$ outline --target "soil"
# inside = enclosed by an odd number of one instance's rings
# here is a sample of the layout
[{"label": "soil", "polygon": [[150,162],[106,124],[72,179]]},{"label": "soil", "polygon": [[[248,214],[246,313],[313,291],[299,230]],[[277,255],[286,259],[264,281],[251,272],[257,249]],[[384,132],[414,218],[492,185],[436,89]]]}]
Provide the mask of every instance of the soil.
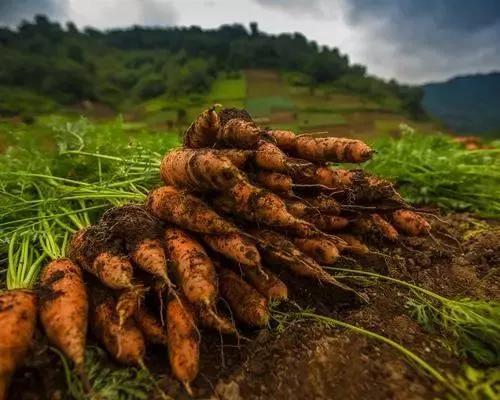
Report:
[{"label": "soil", "polygon": [[[270,329],[241,331],[247,339],[238,340],[203,331],[202,353],[199,378],[192,384],[196,398],[229,400],[279,399],[432,399],[443,396],[443,389],[413,366],[397,351],[385,344],[341,328],[330,328],[313,321],[295,321],[278,329],[275,321]],[[500,264],[500,231],[498,222],[481,221],[467,214],[456,214],[448,216],[431,217],[433,237],[403,238],[396,244],[379,241],[369,243],[371,249],[378,253],[341,261],[342,265],[380,272],[415,283],[449,297],[468,297],[484,299],[500,299],[500,283],[498,268]],[[403,288],[389,284],[368,284],[357,288],[368,296],[370,303],[363,305],[351,305],[339,304],[330,290],[311,281],[298,280],[289,276],[281,276],[288,283],[291,299],[301,307],[314,309],[316,313],[329,316],[370,330],[402,344],[439,370],[448,373],[461,374],[464,361],[449,351],[449,340],[438,332],[427,332],[410,317],[406,306],[408,291]],[[40,334],[30,360],[15,376],[12,387],[16,399],[64,399],[64,379],[58,359],[47,347]],[[161,384],[173,398],[190,399],[178,383],[169,375],[166,350],[153,348],[148,352],[147,363],[154,372],[165,374]],[[295,309],[290,305],[281,305],[278,309],[284,311]]]}]

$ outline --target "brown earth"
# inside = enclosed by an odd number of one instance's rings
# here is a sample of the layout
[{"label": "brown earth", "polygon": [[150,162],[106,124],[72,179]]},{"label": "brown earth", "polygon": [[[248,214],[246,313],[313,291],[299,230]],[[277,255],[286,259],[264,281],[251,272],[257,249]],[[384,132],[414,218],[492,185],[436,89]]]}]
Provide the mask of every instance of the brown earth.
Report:
[{"label": "brown earth", "polygon": [[[258,331],[243,330],[242,334],[251,340],[237,340],[208,332],[203,333],[200,375],[193,384],[196,397],[229,400],[252,399],[433,399],[443,395],[443,389],[413,366],[397,351],[387,345],[345,329],[326,327],[315,321],[292,321],[278,329],[275,320],[271,328]],[[500,282],[498,270],[500,263],[500,230],[497,223],[485,223],[465,214],[458,214],[440,218],[433,218],[433,238],[402,238],[396,245],[373,240],[370,244],[371,249],[381,253],[342,261],[342,265],[386,273],[391,276],[413,282],[449,297],[500,298]],[[437,332],[433,333],[426,332],[409,316],[406,304],[409,294],[406,289],[390,284],[368,282],[364,287],[358,287],[370,298],[367,305],[339,305],[331,290],[314,282],[282,276],[289,286],[292,300],[302,307],[315,309],[316,313],[338,319],[383,335],[405,346],[442,372],[461,374],[463,361],[448,351],[448,340]],[[63,399],[64,380],[58,359],[41,340],[41,334],[37,346],[26,366],[16,374],[12,389],[16,399]],[[148,353],[147,362],[155,372],[168,375],[166,350],[155,348]],[[182,399],[189,398],[174,379],[166,376],[160,383],[172,397]],[[296,309],[290,305],[280,305],[279,310],[286,311]]]}]

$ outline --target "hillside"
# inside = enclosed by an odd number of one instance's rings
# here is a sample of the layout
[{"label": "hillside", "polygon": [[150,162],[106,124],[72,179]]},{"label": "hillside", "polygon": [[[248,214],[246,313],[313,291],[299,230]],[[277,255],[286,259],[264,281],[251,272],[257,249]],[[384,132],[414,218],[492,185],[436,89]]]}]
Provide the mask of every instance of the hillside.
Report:
[{"label": "hillside", "polygon": [[460,133],[473,133],[493,136],[500,133],[500,72],[474,75],[457,77],[442,83],[433,83],[423,86],[424,91],[423,106],[428,113],[442,121],[453,130]]},{"label": "hillside", "polygon": [[[100,114],[123,113],[141,114],[143,104],[147,102],[147,111],[159,106],[175,116],[176,122],[182,124],[190,105],[198,106],[213,97],[229,100],[243,90],[250,106],[261,117],[264,108],[296,113],[295,103],[287,97],[314,97],[314,101],[305,100],[301,107],[321,114],[328,110],[331,95],[346,93],[360,98],[373,109],[400,113],[415,117],[422,117],[421,101],[422,93],[420,88],[402,85],[394,81],[389,82],[367,75],[365,67],[350,63],[349,58],[335,48],[322,47],[298,33],[271,35],[261,32],[255,23],[248,29],[241,25],[228,25],[212,30],[203,30],[197,27],[181,28],[149,28],[135,27],[121,30],[101,31],[90,28],[80,31],[72,22],[64,26],[38,15],[33,22],[23,22],[16,31],[0,27],[0,116],[31,116],[71,109],[78,112],[92,107],[100,109]],[[247,70],[272,71],[270,75],[262,74],[249,77]],[[275,86],[267,86],[270,80],[276,82],[282,88],[273,93]],[[241,79],[253,82],[242,89]],[[267,97],[264,102],[252,100],[260,96]],[[320,115],[311,119],[316,120],[325,117]]]}]

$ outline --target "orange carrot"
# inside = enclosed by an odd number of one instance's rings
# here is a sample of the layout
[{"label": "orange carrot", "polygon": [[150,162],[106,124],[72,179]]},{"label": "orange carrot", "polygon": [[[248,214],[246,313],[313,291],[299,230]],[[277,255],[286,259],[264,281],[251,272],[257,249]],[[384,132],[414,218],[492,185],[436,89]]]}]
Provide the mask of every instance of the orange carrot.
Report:
[{"label": "orange carrot", "polygon": [[316,138],[306,135],[302,135],[296,138],[296,149],[298,157],[314,162],[323,162],[327,161],[336,162],[347,162],[358,163],[366,161],[371,158],[373,151],[370,147],[363,142],[359,140],[332,137]]},{"label": "orange carrot", "polygon": [[408,210],[397,210],[392,213],[392,219],[397,229],[408,235],[413,236],[417,236],[426,233],[430,232],[431,228],[430,224],[422,217],[416,213],[412,211]]},{"label": "orange carrot", "polygon": [[134,316],[137,325],[143,334],[146,340],[147,341],[153,344],[157,344],[167,346],[168,342],[168,338],[166,328],[162,326],[155,316],[143,307],[140,307],[135,311]]},{"label": "orange carrot", "polygon": [[269,300],[275,300],[280,301],[288,299],[288,289],[285,283],[269,270],[261,266],[259,269],[244,269],[243,274],[246,280],[261,294]]},{"label": "orange carrot", "polygon": [[84,369],[84,356],[86,340],[88,316],[88,302],[85,286],[80,268],[69,259],[58,259],[49,263],[42,271],[40,279],[40,319],[49,340],[67,356],[75,365],[77,370],[82,374]]},{"label": "orange carrot", "polygon": [[190,384],[197,376],[199,369],[199,339],[193,311],[187,301],[182,301],[178,298],[174,298],[168,302],[166,312],[169,358],[173,375],[185,386],[187,392],[192,395]]},{"label": "orange carrot", "polygon": [[237,233],[231,233],[233,234],[221,235],[202,235],[203,241],[213,250],[236,262],[249,267],[256,267],[260,265],[261,260],[260,255],[255,245],[247,238]]},{"label": "orange carrot", "polygon": [[116,311],[118,315],[119,321],[119,327],[123,326],[126,321],[133,316],[138,309],[139,309],[144,298],[144,294],[147,289],[141,285],[137,285],[130,289],[124,290],[118,297],[116,304]]},{"label": "orange carrot", "polygon": [[118,362],[129,365],[141,366],[145,351],[145,344],[143,335],[132,319],[127,320],[124,325],[120,327],[115,303],[109,296],[92,310],[92,322],[90,325],[95,336],[102,343],[106,349]]},{"label": "orange carrot", "polygon": [[198,316],[200,323],[202,326],[210,329],[215,330],[223,334],[229,335],[238,334],[237,330],[234,324],[229,320],[223,316],[210,312],[205,309],[199,309],[198,312]]},{"label": "orange carrot", "polygon": [[218,143],[225,145],[223,146],[234,147],[244,149],[254,149],[261,136],[261,132],[259,128],[257,128],[253,122],[248,121],[238,118],[233,118],[226,122],[223,127],[219,130],[217,138]]},{"label": "orange carrot", "polygon": [[293,186],[293,182],[291,177],[287,175],[277,172],[259,171],[255,176],[256,182],[263,187],[270,190],[274,192],[285,194],[292,192]]},{"label": "orange carrot", "polygon": [[255,289],[233,272],[227,269],[222,268],[219,272],[221,294],[228,302],[236,318],[242,322],[250,326],[261,327],[268,324],[270,316],[266,299]]},{"label": "orange carrot", "polygon": [[235,166],[240,169],[243,169],[246,165],[254,156],[254,151],[249,150],[233,149],[215,149],[211,151],[217,155],[221,157],[226,158]]},{"label": "orange carrot", "polygon": [[228,194],[222,195],[215,198],[216,205],[228,212],[230,212],[248,220],[266,225],[279,227],[289,230],[299,237],[307,237],[317,235],[321,233],[311,224],[295,217],[289,213],[283,200],[276,195],[268,191],[258,188],[246,183],[238,184],[230,190]]},{"label": "orange carrot", "polygon": [[324,232],[336,232],[345,228],[349,225],[349,220],[343,217],[334,215],[323,215],[313,214],[303,218],[307,221],[315,225],[319,229]]},{"label": "orange carrot", "polygon": [[318,238],[304,239],[296,238],[293,243],[303,252],[311,257],[317,262],[324,265],[331,265],[335,263],[339,257],[339,252],[336,245],[333,241],[322,238]]},{"label": "orange carrot", "polygon": [[271,130],[266,133],[273,138],[277,146],[282,150],[287,153],[295,154],[296,152],[297,141],[297,137],[294,133],[290,131],[278,130]]},{"label": "orange carrot", "polygon": [[366,254],[369,252],[369,248],[359,240],[352,235],[348,234],[337,234],[343,241],[348,244],[342,243],[338,243],[336,244],[340,251],[349,251],[355,254],[360,255]]},{"label": "orange carrot", "polygon": [[0,294],[0,400],[6,400],[8,387],[11,379],[15,371],[23,362],[32,341],[36,323],[37,305],[37,298],[35,293],[28,290],[17,289],[6,291]]},{"label": "orange carrot", "polygon": [[159,278],[171,286],[167,272],[167,262],[164,249],[160,240],[162,228],[161,221],[149,213],[143,206],[137,205],[124,205],[126,206],[114,207],[107,210],[100,219],[99,224],[108,234],[117,240],[121,240],[125,242],[127,251],[130,255],[132,261],[141,269]]},{"label": "orange carrot", "polygon": [[265,260],[276,267],[286,267],[295,275],[304,277],[313,278],[325,283],[327,283],[339,289],[344,293],[359,296],[359,294],[349,287],[337,281],[333,276],[329,274],[313,259],[302,252],[290,241],[283,236],[273,231],[267,230],[260,230],[254,229],[250,232],[255,236],[262,240],[258,242]]},{"label": "orange carrot", "polygon": [[188,129],[184,135],[184,144],[186,147],[195,148],[211,147],[216,142],[217,134],[220,128],[220,121],[218,115],[215,111],[215,106],[204,111],[197,117],[195,121]]},{"label": "orange carrot", "polygon": [[199,150],[181,148],[170,151],[163,158],[160,168],[160,173],[162,178],[166,185],[171,185],[180,188],[184,188],[194,190],[224,190],[229,189],[239,182],[246,181],[246,176],[227,158],[223,157],[212,151],[203,149]]},{"label": "orange carrot", "polygon": [[176,268],[182,290],[188,301],[199,306],[213,308],[217,295],[217,286],[215,270],[211,260],[206,253],[202,246],[190,236],[181,230],[176,228],[167,228],[164,236],[166,247],[171,260],[176,263]]},{"label": "orange carrot", "polygon": [[399,235],[395,228],[387,221],[378,214],[374,213],[361,218],[356,221],[355,226],[361,233],[366,234],[370,234],[375,232],[389,240],[394,241],[398,239]]},{"label": "orange carrot", "polygon": [[237,232],[239,231],[237,227],[224,219],[211,209],[201,200],[185,192],[170,186],[165,186],[153,190],[149,193],[147,206],[153,215],[165,221],[170,222],[189,230],[200,233],[213,234],[225,234]]}]

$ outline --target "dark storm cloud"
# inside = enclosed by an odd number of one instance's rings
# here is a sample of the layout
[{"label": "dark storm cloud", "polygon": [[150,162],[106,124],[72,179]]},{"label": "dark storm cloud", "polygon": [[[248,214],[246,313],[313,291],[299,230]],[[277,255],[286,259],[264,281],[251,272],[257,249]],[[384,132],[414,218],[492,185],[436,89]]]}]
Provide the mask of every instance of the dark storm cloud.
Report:
[{"label": "dark storm cloud", "polygon": [[[410,19],[431,21],[443,29],[470,33],[489,28],[500,23],[500,0],[482,0],[468,1],[446,0],[350,0],[345,3],[349,10],[349,14],[353,22],[357,22],[361,19],[378,17],[383,18],[389,18],[402,29],[408,27],[403,23]],[[398,20],[403,24],[397,24]]]},{"label": "dark storm cloud", "polygon": [[[500,69],[500,56],[498,45],[500,34],[500,1],[496,0],[459,1],[453,0],[402,0],[398,1],[382,0],[351,0],[346,2],[348,23],[356,28],[373,30],[375,38],[383,44],[393,46],[393,51],[385,55],[394,57],[395,61],[393,72],[396,76],[407,75],[418,80],[419,71],[426,70],[429,77],[443,75],[448,71],[454,73],[473,72],[478,69],[489,70]],[[375,58],[376,47],[366,49]]]},{"label": "dark storm cloud", "polygon": [[0,0],[0,25],[13,26],[17,26],[20,21],[24,19],[31,20],[34,15],[39,14],[47,15],[54,19],[63,18],[65,17],[68,9],[68,0]]}]

